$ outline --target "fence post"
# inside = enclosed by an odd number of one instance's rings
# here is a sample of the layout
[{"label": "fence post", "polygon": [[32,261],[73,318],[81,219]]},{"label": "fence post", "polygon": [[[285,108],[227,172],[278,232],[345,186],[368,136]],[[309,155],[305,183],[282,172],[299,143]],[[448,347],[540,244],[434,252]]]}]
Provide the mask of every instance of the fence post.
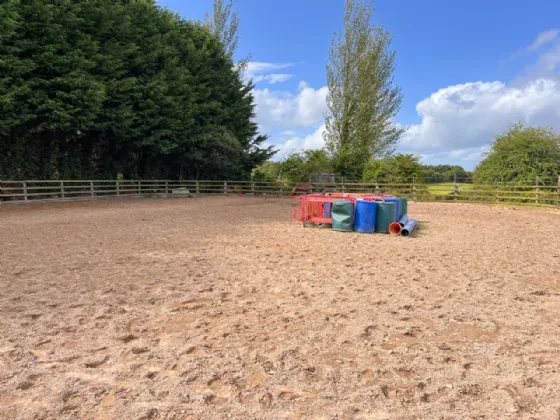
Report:
[{"label": "fence post", "polygon": [[168,195],[169,193],[169,182],[167,179],[165,182],[165,194]]},{"label": "fence post", "polygon": [[23,181],[24,200],[28,201],[26,200],[28,200],[27,181]]},{"label": "fence post", "polygon": [[560,175],[558,176],[558,180],[557,197],[557,207],[559,207],[560,209]]},{"label": "fence post", "polygon": [[340,192],[344,193],[345,192],[344,177],[342,177],[341,187],[342,191]]},{"label": "fence post", "polygon": [[196,194],[199,195],[200,195],[200,191],[199,180],[196,180]]},{"label": "fence post", "polygon": [[117,180],[116,183],[116,193],[118,197],[120,194],[120,181]]},{"label": "fence post", "polygon": [[138,194],[141,195],[141,183],[142,182],[138,181]]},{"label": "fence post", "polygon": [[255,195],[255,188],[253,178],[251,178],[251,193],[254,197]]},{"label": "fence post", "polygon": [[454,200],[456,201],[458,200],[458,196],[459,190],[457,183],[457,176],[458,175],[454,174]]},{"label": "fence post", "polygon": [[540,199],[540,191],[539,178],[540,177],[536,176],[535,187],[536,185],[536,202],[538,206]]},{"label": "fence post", "polygon": [[65,198],[64,186],[64,182],[60,182],[60,188],[61,198]]},{"label": "fence post", "polygon": [[226,195],[227,195],[227,184],[228,186],[227,182],[224,182],[223,186],[224,190],[223,194]]},{"label": "fence post", "polygon": [[416,178],[414,175],[413,180],[413,199],[416,203],[417,199],[417,191]]},{"label": "fence post", "polygon": [[94,185],[93,181],[90,181],[90,191],[91,197],[94,197]]}]

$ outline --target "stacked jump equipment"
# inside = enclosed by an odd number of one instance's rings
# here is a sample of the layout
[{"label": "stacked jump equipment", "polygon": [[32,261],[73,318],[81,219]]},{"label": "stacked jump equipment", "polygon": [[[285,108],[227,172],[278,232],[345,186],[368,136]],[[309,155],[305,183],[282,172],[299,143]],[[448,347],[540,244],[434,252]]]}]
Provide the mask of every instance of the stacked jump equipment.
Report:
[{"label": "stacked jump equipment", "polygon": [[396,236],[410,236],[415,229],[417,221],[413,218],[408,217],[408,200],[391,195],[372,195],[337,193],[327,193],[325,194],[313,194],[294,197],[294,219],[305,224],[329,226],[334,230],[348,232],[354,231],[362,233],[386,233]]}]

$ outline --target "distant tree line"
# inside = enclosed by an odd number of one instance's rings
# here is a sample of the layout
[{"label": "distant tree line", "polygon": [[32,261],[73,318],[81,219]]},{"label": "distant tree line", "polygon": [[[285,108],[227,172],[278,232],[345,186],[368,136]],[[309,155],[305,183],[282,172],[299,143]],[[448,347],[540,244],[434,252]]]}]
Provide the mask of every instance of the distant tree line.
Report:
[{"label": "distant tree line", "polygon": [[263,147],[266,136],[260,135],[253,119],[255,111],[251,85],[243,82],[240,66],[234,64],[230,44],[227,48],[217,35],[202,24],[188,21],[156,5],[153,0],[8,0],[0,4],[0,178],[74,179],[101,178],[190,178],[241,179],[249,177],[252,169],[273,156],[272,149]]},{"label": "distant tree line", "polygon": [[[420,163],[420,156],[409,154],[396,154],[380,159],[370,159],[365,165],[361,176],[354,178],[345,177],[348,180],[370,182],[397,183],[410,183],[414,181],[418,183],[467,182],[472,180],[472,173],[457,165],[424,165]],[[334,173],[342,180],[342,176],[335,171],[335,166],[325,150],[306,150],[299,153],[292,153],[282,161],[275,162],[269,161],[260,166],[253,171],[254,178],[265,181],[309,182],[316,174],[321,172]]]},{"label": "distant tree line", "polygon": [[422,173],[422,177],[425,182],[441,183],[452,182],[472,182],[473,177],[473,173],[464,169],[462,166],[456,165],[441,164],[439,165],[423,165]]},{"label": "distant tree line", "polygon": [[[560,175],[560,135],[549,127],[528,127],[518,123],[510,126],[504,133],[497,135],[483,159],[472,173],[457,165],[423,165],[420,161],[420,156],[409,154],[395,154],[379,159],[371,157],[357,178],[352,179],[366,182],[409,183],[415,180],[419,183],[431,183],[470,182],[493,185],[499,183],[533,185],[537,182],[542,184],[555,185]],[[258,179],[270,181],[306,182],[311,180],[314,174],[321,172],[333,172],[341,176],[327,150],[306,150],[299,153],[292,153],[282,161],[265,163],[254,170],[253,175]]]}]

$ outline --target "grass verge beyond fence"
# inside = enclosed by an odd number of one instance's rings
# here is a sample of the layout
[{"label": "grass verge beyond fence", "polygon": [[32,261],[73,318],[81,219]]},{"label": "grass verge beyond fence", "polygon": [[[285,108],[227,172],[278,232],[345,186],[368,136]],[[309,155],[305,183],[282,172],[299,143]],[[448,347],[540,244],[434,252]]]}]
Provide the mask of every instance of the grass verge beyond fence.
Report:
[{"label": "grass verge beyond fence", "polygon": [[[225,195],[278,196],[291,196],[295,184],[251,181],[219,181],[187,180],[183,181],[157,180],[27,180],[25,181],[0,181],[0,202],[7,203],[22,201],[52,200],[88,198],[143,196]],[[342,182],[334,184],[314,183],[306,183],[307,192],[314,193],[329,191],[334,192],[357,193],[390,194],[406,197],[415,201],[431,201],[466,202],[511,204],[560,207],[560,185],[539,185],[531,186],[509,185],[485,185],[453,183],[429,184],[387,184],[377,183]]]}]

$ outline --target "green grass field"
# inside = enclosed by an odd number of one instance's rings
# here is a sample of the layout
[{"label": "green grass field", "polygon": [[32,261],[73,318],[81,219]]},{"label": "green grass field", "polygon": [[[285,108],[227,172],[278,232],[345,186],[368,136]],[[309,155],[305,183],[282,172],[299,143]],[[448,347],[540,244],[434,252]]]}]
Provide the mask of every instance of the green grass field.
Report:
[{"label": "green grass field", "polygon": [[456,184],[452,182],[442,183],[428,185],[426,187],[431,194],[438,195],[447,195],[454,192],[454,186],[458,184],[459,191],[472,189],[472,184],[460,183]]}]

